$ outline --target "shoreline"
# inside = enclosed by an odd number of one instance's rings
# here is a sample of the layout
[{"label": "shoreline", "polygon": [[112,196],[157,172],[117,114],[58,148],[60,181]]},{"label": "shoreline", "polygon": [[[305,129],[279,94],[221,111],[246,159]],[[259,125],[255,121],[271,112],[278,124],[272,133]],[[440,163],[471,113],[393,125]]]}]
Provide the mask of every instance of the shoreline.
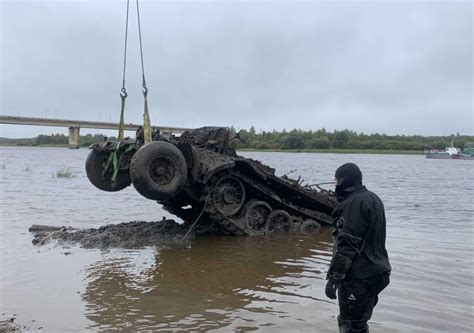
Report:
[{"label": "shoreline", "polygon": [[[269,152],[288,153],[321,153],[344,154],[372,154],[395,155],[423,155],[424,152],[408,150],[392,150],[362,149],[293,149],[263,149],[245,148],[241,148],[236,151],[245,152],[261,152],[265,153]],[[24,145],[4,144],[0,144],[0,147],[11,148],[62,148],[69,149],[68,145],[50,144],[52,145]],[[84,147],[79,147],[79,149],[88,149],[88,146],[82,146]]]},{"label": "shoreline", "polygon": [[247,148],[243,148],[236,151],[249,152],[272,152],[295,153],[323,153],[346,154],[381,154],[404,155],[423,155],[424,152],[408,150],[393,150],[361,149],[331,149],[333,148],[325,149],[289,149],[285,150],[279,149],[259,149]]},{"label": "shoreline", "polygon": [[[56,144],[44,145],[27,145],[7,144],[1,144],[0,142],[0,147],[13,148],[69,148],[69,146],[67,145]],[[85,146],[83,147],[79,147],[82,148],[89,148]]]}]

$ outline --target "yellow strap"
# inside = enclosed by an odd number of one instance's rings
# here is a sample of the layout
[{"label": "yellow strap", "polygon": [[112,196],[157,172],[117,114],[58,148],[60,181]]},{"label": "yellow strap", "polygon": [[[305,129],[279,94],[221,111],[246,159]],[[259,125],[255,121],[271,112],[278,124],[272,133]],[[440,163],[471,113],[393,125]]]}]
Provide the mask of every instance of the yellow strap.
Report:
[{"label": "yellow strap", "polygon": [[[125,131],[124,118],[125,100],[125,99],[127,96],[126,92],[125,94],[121,94],[121,109],[119,126],[118,139],[119,142],[123,142],[124,140],[124,129]],[[124,90],[123,88],[122,92]]]},{"label": "yellow strap", "polygon": [[150,118],[148,110],[147,95],[145,91],[144,93],[144,113],[143,115],[144,119],[144,123],[143,127],[144,131],[144,142],[149,144],[152,140],[152,131]]}]

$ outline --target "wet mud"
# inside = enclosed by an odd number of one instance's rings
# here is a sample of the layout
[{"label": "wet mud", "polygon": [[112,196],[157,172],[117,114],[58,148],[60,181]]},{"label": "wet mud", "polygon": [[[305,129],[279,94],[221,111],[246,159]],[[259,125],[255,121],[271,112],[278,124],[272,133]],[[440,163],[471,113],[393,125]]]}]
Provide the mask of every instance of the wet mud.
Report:
[{"label": "wet mud", "polygon": [[28,229],[34,236],[32,243],[39,246],[55,241],[61,244],[77,244],[85,248],[139,248],[158,245],[167,246],[185,246],[196,237],[200,235],[216,235],[223,234],[223,230],[219,226],[212,223],[201,224],[197,223],[192,229],[190,225],[180,224],[173,220],[169,219],[154,222],[136,221],[115,224],[111,224],[97,228],[83,229],[76,229],[69,227],[56,227],[40,225],[33,225]]}]

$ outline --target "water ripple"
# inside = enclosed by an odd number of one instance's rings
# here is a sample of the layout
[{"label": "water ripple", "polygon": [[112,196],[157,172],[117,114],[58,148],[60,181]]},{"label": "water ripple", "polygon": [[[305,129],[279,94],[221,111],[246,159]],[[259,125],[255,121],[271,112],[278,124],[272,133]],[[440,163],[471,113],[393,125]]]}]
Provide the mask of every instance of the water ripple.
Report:
[{"label": "water ripple", "polygon": [[[130,187],[118,193],[101,192],[90,185],[83,170],[87,150],[0,148],[4,169],[0,169],[0,263],[0,311],[19,313],[18,321],[27,323],[35,318],[48,331],[140,331],[245,331],[276,332],[280,331],[321,332],[336,332],[337,303],[324,297],[325,277],[332,253],[331,236],[326,228],[317,236],[292,236],[244,238],[209,237],[196,240],[189,249],[149,248],[133,251],[118,250],[102,251],[54,247],[34,248],[26,230],[32,224],[67,225],[84,228],[135,220],[157,220],[169,215],[153,202],[142,198]],[[473,324],[472,312],[474,295],[473,187],[466,179],[474,179],[473,161],[446,161],[426,160],[422,156],[261,153],[244,153],[274,167],[280,175],[297,167],[303,178],[312,183],[332,181],[335,168],[349,160],[360,165],[367,187],[379,194],[385,204],[387,219],[387,245],[393,268],[391,285],[382,293],[371,324],[373,332],[418,332],[471,331]],[[54,178],[56,170],[65,167],[72,169],[73,179]]]}]

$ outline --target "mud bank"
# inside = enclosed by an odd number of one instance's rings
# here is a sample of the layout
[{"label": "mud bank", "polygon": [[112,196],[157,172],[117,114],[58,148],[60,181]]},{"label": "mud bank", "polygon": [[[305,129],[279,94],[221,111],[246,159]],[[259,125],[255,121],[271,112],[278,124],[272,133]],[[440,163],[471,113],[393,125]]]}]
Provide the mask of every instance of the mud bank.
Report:
[{"label": "mud bank", "polygon": [[164,220],[155,222],[137,221],[106,225],[97,229],[93,228],[89,229],[78,229],[62,227],[54,227],[38,225],[34,225],[28,229],[34,236],[32,243],[39,246],[52,241],[56,241],[61,244],[78,244],[86,248],[136,248],[159,245],[166,246],[185,246],[198,235],[209,234],[222,234],[222,230],[211,224],[198,224],[190,230],[190,225],[179,224],[173,220]]}]

